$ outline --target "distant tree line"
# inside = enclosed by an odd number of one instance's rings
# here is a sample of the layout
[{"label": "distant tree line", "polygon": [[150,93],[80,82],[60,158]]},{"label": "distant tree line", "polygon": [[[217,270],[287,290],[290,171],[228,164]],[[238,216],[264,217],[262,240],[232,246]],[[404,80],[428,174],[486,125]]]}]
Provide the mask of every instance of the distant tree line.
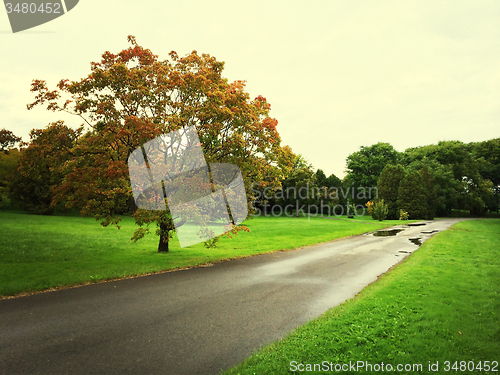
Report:
[{"label": "distant tree line", "polygon": [[[488,212],[498,212],[500,204],[500,138],[480,142],[464,143],[457,141],[443,141],[435,145],[410,148],[401,153],[396,151],[389,143],[378,143],[369,147],[362,147],[360,151],[351,154],[347,159],[348,172],[344,182],[356,186],[367,184],[375,184],[378,188],[378,198],[383,200],[388,206],[388,219],[398,219],[401,209],[409,213],[409,217],[415,219],[431,219],[436,216],[448,216],[452,210],[467,210],[472,215],[482,215]],[[357,202],[365,204],[367,200],[358,196]]]},{"label": "distant tree line", "polygon": [[388,207],[387,219],[399,219],[401,210],[406,211],[411,219],[431,219],[437,216],[448,216],[454,210],[467,210],[472,215],[482,215],[488,212],[498,212],[500,205],[500,138],[480,142],[464,143],[457,141],[442,141],[437,144],[407,149],[403,152],[398,152],[389,143],[378,143],[371,146],[364,146],[348,156],[346,162],[347,174],[343,180],[332,174],[327,177],[323,170],[319,169],[315,172],[313,166],[301,155],[295,155],[289,150],[288,158],[292,167],[286,171],[279,187],[258,191],[255,206],[265,214],[287,213],[301,207],[319,207],[324,215],[330,206],[329,214],[346,214],[346,208],[350,205],[365,206],[367,202],[383,200]]},{"label": "distant tree line", "polygon": [[[480,142],[464,143],[457,141],[442,141],[437,144],[407,149],[403,152],[397,152],[389,143],[377,143],[350,154],[346,161],[348,175],[342,180],[333,174],[327,176],[321,168],[317,170],[301,155],[296,155],[289,146],[283,146],[276,162],[280,173],[269,174],[251,187],[249,196],[254,208],[264,214],[279,213],[291,215],[298,214],[298,208],[305,207],[302,212],[314,214],[345,214],[349,204],[364,205],[369,201],[384,200],[388,210],[387,219],[399,219],[401,210],[408,212],[410,219],[429,219],[447,216],[454,210],[467,210],[472,215],[483,215],[488,212],[498,212],[500,208],[500,138]],[[57,206],[64,211],[65,200],[54,200],[57,188],[68,178],[64,168],[72,160],[78,140],[82,138],[81,129],[72,129],[57,121],[44,129],[34,129],[30,134],[31,140],[20,150],[12,146],[22,140],[6,129],[0,130],[0,198],[4,201],[9,198],[31,214],[52,214]],[[112,206],[114,214],[133,213],[134,205],[131,196],[116,194]],[[86,191],[83,187],[80,199],[86,199]],[[314,213],[306,207],[316,207]],[[112,185],[108,189],[118,188]],[[55,201],[63,204],[54,205]],[[276,176],[280,176],[278,184]]]}]

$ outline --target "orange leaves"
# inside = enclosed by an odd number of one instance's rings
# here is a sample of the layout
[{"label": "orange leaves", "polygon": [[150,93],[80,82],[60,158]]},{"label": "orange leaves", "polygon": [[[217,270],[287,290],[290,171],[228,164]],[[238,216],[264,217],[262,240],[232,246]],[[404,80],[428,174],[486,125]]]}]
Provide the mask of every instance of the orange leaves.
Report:
[{"label": "orange leaves", "polygon": [[271,131],[273,131],[275,130],[278,123],[279,122],[275,119],[271,118],[268,117],[263,120],[262,125],[265,128]]},{"label": "orange leaves", "polygon": [[268,112],[271,108],[271,105],[268,103],[266,98],[261,95],[260,95],[256,97],[254,101],[255,105],[260,109],[264,110]]},{"label": "orange leaves", "polygon": [[250,230],[248,227],[247,227],[243,225],[236,226],[233,224],[230,225],[225,227],[225,230],[227,230],[224,234],[224,236],[231,238],[236,235],[241,231],[248,232],[249,234]]},{"label": "orange leaves", "polygon": [[113,178],[128,177],[128,168],[125,162],[123,161],[117,160],[119,161],[111,161],[108,166],[107,171],[108,177]]},{"label": "orange leaves", "polygon": [[[61,80],[54,91],[49,91],[44,80],[34,80],[31,89],[37,96],[29,108],[39,104],[47,104],[48,109],[65,111],[80,116],[90,128],[89,132],[78,139],[72,151],[72,157],[64,166],[66,173],[59,198],[71,197],[75,205],[83,211],[105,217],[126,207],[132,195],[128,178],[127,160],[130,153],[142,144],[161,135],[188,125],[196,125],[207,160],[220,163],[233,163],[240,167],[245,179],[258,182],[263,180],[274,181],[275,170],[281,154],[280,138],[276,129],[277,120],[269,117],[270,105],[265,97],[257,96],[253,101],[245,90],[246,81],[238,80],[230,83],[222,75],[224,63],[207,54],[199,54],[195,51],[180,58],[175,51],[169,53],[170,60],[161,60],[149,50],[139,45],[134,36],[129,35],[127,39],[131,46],[115,54],[108,51],[104,52],[100,62],[92,63],[90,75],[78,81]],[[150,222],[162,220],[158,213],[147,213]],[[69,95],[69,99],[60,99],[61,94]]]},{"label": "orange leaves", "polygon": [[68,87],[68,84],[66,84],[70,81],[67,79],[62,79],[62,81],[61,79],[57,85],[57,87],[61,90],[63,90]]},{"label": "orange leaves", "polygon": [[27,109],[30,110],[35,106],[40,104],[44,104],[45,102],[49,102],[47,109],[54,111],[58,110],[60,108],[55,101],[61,96],[57,90],[49,91],[47,87],[46,82],[43,80],[34,79],[32,82],[30,91],[38,94],[35,97],[35,101],[27,105]]},{"label": "orange leaves", "polygon": [[176,51],[171,51],[169,54],[170,58],[174,61],[177,61],[179,59],[178,55]]},{"label": "orange leaves", "polygon": [[136,37],[132,35],[128,35],[127,37],[127,41],[132,44],[136,46],[137,46],[137,44]]}]

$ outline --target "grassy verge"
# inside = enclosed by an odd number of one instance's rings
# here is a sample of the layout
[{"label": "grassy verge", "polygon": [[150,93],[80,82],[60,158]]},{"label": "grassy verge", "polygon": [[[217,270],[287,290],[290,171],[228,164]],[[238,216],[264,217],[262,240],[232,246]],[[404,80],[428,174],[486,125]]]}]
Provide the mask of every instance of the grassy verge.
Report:
[{"label": "grassy verge", "polygon": [[[151,235],[136,243],[129,241],[136,227],[132,218],[125,216],[121,230],[114,228],[103,228],[92,218],[85,218],[65,215],[61,216],[38,216],[6,211],[0,213],[0,296],[14,295],[19,293],[43,290],[63,286],[69,286],[92,282],[192,266],[221,260],[301,247],[362,233],[400,223],[396,221],[386,221],[382,223],[368,224],[345,220],[330,220],[318,217],[289,218],[285,217],[256,217],[243,223],[250,228],[251,233],[241,232],[232,239],[224,237],[216,249],[207,249],[200,244],[181,249],[175,237],[171,242],[171,251],[167,254],[156,253],[158,237]],[[371,220],[370,216],[363,220]]]},{"label": "grassy verge", "polygon": [[[324,369],[334,370],[330,373],[380,373],[404,374],[495,373],[493,361],[500,362],[500,220],[492,219],[460,222],[447,231],[438,234],[429,240],[415,253],[360,293],[357,297],[329,311],[317,319],[310,322],[279,342],[264,348],[225,374],[256,374],[325,373]],[[335,371],[335,364],[355,364],[361,360],[365,367],[360,367],[358,372],[346,366],[343,371]],[[306,364],[323,364],[322,371],[307,371]],[[384,363],[386,372],[379,367],[366,368],[366,362],[372,365]],[[434,365],[438,364],[438,371],[429,371],[429,363]],[[410,367],[397,369],[397,364],[410,365]],[[387,371],[387,364],[393,365],[393,372]],[[422,364],[421,369],[412,366]],[[500,363],[495,369],[500,372]],[[485,371],[487,365],[491,371]]]}]

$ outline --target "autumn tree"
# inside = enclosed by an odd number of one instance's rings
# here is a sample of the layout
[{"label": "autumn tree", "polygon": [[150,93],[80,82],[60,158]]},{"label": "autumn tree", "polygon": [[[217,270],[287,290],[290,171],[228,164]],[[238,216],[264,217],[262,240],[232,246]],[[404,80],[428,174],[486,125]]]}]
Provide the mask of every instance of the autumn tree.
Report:
[{"label": "autumn tree", "polygon": [[9,149],[13,148],[15,144],[21,141],[21,138],[14,135],[13,132],[8,130],[4,128],[0,130],[0,152],[2,152],[6,154],[9,152]]},{"label": "autumn tree", "polygon": [[[149,50],[139,45],[133,36],[129,36],[130,47],[117,53],[105,52],[100,62],[91,63],[91,74],[77,81],[61,80],[55,90],[49,90],[45,81],[33,80],[31,91],[36,94],[35,101],[27,106],[45,105],[51,111],[63,111],[79,116],[85,123],[87,132],[73,149],[73,157],[65,166],[65,178],[57,188],[54,202],[66,201],[68,206],[75,206],[84,214],[93,214],[103,225],[118,224],[121,219],[117,215],[126,201],[132,206],[132,196],[127,161],[132,152],[143,144],[159,136],[190,126],[196,127],[207,163],[230,163],[240,167],[248,193],[251,182],[280,179],[274,166],[281,151],[280,138],[276,129],[277,121],[269,116],[270,105],[264,97],[259,96],[252,100],[246,92],[244,81],[229,82],[222,75],[224,63],[207,54],[199,54],[195,51],[183,57],[172,51],[167,60],[161,60]],[[138,240],[148,233],[150,225],[156,225],[156,233],[160,238],[158,251],[168,251],[168,244],[174,229],[174,219],[168,210],[154,211],[137,209],[134,216],[139,227],[132,238]]]},{"label": "autumn tree", "polygon": [[259,182],[254,182],[251,187],[250,207],[250,211],[254,215],[259,216],[262,214],[266,215],[268,210],[277,205],[281,205],[283,202],[283,184],[288,178],[294,169],[297,156],[292,150],[290,146],[285,145],[278,154],[277,161],[274,165],[271,165],[266,174]]}]

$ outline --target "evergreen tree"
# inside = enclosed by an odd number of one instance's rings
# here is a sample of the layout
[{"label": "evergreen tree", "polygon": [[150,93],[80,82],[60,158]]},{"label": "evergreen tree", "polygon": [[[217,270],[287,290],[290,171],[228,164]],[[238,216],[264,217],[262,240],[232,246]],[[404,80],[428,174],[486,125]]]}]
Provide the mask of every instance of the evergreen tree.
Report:
[{"label": "evergreen tree", "polygon": [[432,220],[436,213],[436,204],[437,194],[433,179],[431,172],[425,163],[420,172],[421,177],[425,188],[427,196],[427,207],[428,205],[427,214],[427,220]]},{"label": "evergreen tree", "polygon": [[327,178],[323,170],[319,169],[316,172],[316,182],[319,187],[327,186],[326,183]]},{"label": "evergreen tree", "polygon": [[399,208],[409,213],[409,219],[426,219],[428,212],[427,194],[420,172],[414,171],[406,175],[403,179],[400,184],[398,195],[397,204]]},{"label": "evergreen tree", "polygon": [[393,220],[399,219],[399,208],[397,202],[400,183],[405,175],[405,171],[402,165],[397,165],[387,164],[383,170],[379,178],[378,187],[379,198],[384,200],[388,207],[388,211],[387,218]]}]

